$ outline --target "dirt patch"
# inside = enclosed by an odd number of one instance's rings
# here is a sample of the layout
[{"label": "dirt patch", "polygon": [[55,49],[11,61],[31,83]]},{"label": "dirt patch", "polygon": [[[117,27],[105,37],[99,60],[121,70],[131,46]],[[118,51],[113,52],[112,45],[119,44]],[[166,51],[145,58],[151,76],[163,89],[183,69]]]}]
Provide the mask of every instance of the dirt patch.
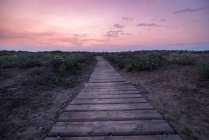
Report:
[{"label": "dirt patch", "polygon": [[5,72],[8,70],[4,70],[5,75],[0,83],[0,139],[9,140],[16,140],[43,139],[50,130],[58,117],[61,114],[68,103],[70,101],[77,95],[82,88],[84,83],[88,80],[93,70],[95,65],[95,61],[90,62],[82,65],[83,69],[82,69],[77,73],[68,75],[62,79],[76,82],[76,85],[72,86],[62,86],[50,87],[49,85],[45,85],[41,82],[37,83],[38,78],[29,76],[34,73],[35,69],[45,70],[45,67],[34,68],[28,69],[9,69],[8,68],[9,72]]},{"label": "dirt patch", "polygon": [[180,135],[182,139],[189,140],[208,140],[209,134],[209,83],[200,80],[197,71],[197,65],[192,65],[188,66],[184,65],[183,66],[179,65],[171,64],[162,67],[156,70],[148,72],[128,72],[125,70],[120,71],[122,75],[123,75],[133,83],[140,89],[142,93],[150,102],[153,106],[159,110],[159,111],[168,122]]}]

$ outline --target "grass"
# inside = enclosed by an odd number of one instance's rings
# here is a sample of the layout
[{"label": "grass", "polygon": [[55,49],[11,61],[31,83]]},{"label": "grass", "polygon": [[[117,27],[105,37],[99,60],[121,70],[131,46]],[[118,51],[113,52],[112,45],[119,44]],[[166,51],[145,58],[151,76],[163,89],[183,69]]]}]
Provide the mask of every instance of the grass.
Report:
[{"label": "grass", "polygon": [[33,55],[29,54],[22,53],[20,54],[4,55],[0,56],[0,67],[3,68],[16,68],[14,67],[23,68],[29,68],[34,67],[41,66],[41,62],[40,58],[37,57]]},{"label": "grass", "polygon": [[181,65],[194,65],[196,62],[198,58],[197,55],[195,55],[191,53],[172,53],[170,57],[170,61],[173,63]]},{"label": "grass", "polygon": [[145,70],[153,70],[157,68],[160,64],[161,60],[161,55],[159,53],[153,52],[147,52],[149,53],[136,54],[131,65],[129,65],[128,69],[129,71],[132,70],[144,71]]},{"label": "grass", "polygon": [[71,77],[77,77],[82,73],[80,72],[84,71],[87,65],[94,62],[94,54],[90,53],[82,52],[63,52],[59,51],[47,52],[34,53],[26,52],[10,52],[5,51],[0,53],[0,78],[1,80],[3,76],[6,71],[15,69],[17,70],[28,71],[28,76],[27,81],[26,81],[22,83],[27,84],[27,82],[32,83],[38,85],[46,85],[52,87],[56,87],[60,86],[69,87],[76,85],[77,81],[80,81],[75,78],[74,79]]},{"label": "grass", "polygon": [[[163,67],[171,65],[175,65],[188,66],[194,65],[196,73],[202,78],[200,79],[209,80],[209,67],[208,52],[202,52],[182,51],[136,51],[134,52],[128,52],[108,53],[103,53],[103,56],[113,65],[119,68],[119,69],[123,69],[129,72],[132,71],[138,72],[141,71],[150,71],[160,68],[158,67]],[[202,60],[201,62],[199,61]]]},{"label": "grass", "polygon": [[79,64],[87,61],[88,59],[88,57],[87,56],[80,53],[76,53],[78,54],[73,54],[65,55],[57,54],[53,56],[52,61],[51,63],[55,71],[59,72],[62,76],[67,73],[73,73],[77,74],[81,68]]},{"label": "grass", "polygon": [[131,71],[133,70],[137,71],[152,70],[156,69],[160,64],[161,62],[161,55],[159,52],[151,51],[141,51],[139,52],[130,52],[116,53],[112,53],[104,54],[104,57],[112,63],[112,64],[121,69],[127,69],[127,71]]},{"label": "grass", "polygon": [[199,66],[199,75],[200,75],[202,79],[207,80],[209,80],[209,61],[203,61],[205,62],[201,62],[201,64]]}]

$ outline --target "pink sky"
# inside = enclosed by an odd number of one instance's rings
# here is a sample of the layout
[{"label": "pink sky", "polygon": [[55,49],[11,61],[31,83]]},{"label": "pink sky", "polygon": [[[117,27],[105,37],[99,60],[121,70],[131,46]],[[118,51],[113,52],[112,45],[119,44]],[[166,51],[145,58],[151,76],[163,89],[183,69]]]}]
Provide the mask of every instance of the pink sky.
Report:
[{"label": "pink sky", "polygon": [[60,50],[71,51],[75,50],[84,51],[119,51],[128,50],[157,49],[209,49],[209,0],[0,0],[0,50],[24,50],[33,51],[56,50]]}]

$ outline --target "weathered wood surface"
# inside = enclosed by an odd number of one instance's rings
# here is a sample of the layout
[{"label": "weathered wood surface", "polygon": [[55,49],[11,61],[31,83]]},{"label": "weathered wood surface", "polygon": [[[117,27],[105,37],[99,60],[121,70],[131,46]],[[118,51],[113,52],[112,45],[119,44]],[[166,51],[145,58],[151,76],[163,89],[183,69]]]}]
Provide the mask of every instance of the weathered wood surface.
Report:
[{"label": "weathered wood surface", "polygon": [[142,98],[121,98],[117,99],[79,99],[81,100],[77,99],[75,99],[70,103],[73,104],[85,104],[83,105],[92,104],[118,104],[125,103],[123,104],[128,103],[146,103],[147,101],[146,99]]},{"label": "weathered wood surface", "polygon": [[48,135],[44,140],[181,140],[181,139],[161,116],[156,109],[151,106],[148,102],[132,84],[117,72],[113,68],[110,64],[101,57],[97,57],[97,64],[93,73],[90,78],[88,83],[86,83],[84,88],[79,94],[66,108],[63,113],[58,119],[54,126]]}]

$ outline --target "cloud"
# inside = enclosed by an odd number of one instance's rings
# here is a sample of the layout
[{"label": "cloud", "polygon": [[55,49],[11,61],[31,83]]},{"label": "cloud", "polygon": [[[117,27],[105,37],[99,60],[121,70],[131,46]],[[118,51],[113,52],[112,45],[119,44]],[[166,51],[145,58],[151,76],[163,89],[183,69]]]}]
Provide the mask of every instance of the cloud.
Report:
[{"label": "cloud", "polygon": [[160,22],[166,22],[166,19],[160,19]]},{"label": "cloud", "polygon": [[111,30],[107,31],[105,35],[104,36],[104,37],[113,38],[117,38],[121,36],[128,36],[132,35],[132,34],[125,32],[122,31],[124,30]]},{"label": "cloud", "polygon": [[146,0],[146,4],[150,4],[156,1],[154,0]]},{"label": "cloud", "polygon": [[0,29],[0,38],[30,38],[45,37],[50,37],[54,35],[56,34],[52,32],[20,32],[22,33],[6,30]]},{"label": "cloud", "polygon": [[190,8],[178,10],[173,13],[175,14],[188,13],[196,12],[201,11],[208,9],[208,7],[201,7],[203,8],[198,8],[194,9]]},{"label": "cloud", "polygon": [[129,17],[122,17],[122,20],[129,21],[133,21],[133,18]]},{"label": "cloud", "polygon": [[124,31],[121,30],[109,30],[109,32],[108,30],[104,36],[105,37],[117,38],[120,34],[120,33]]},{"label": "cloud", "polygon": [[72,36],[77,37],[87,37],[87,34],[75,34]]},{"label": "cloud", "polygon": [[116,28],[123,29],[121,28],[125,28],[125,25],[119,24],[114,24],[113,26]]},{"label": "cloud", "polygon": [[133,34],[122,32],[121,31],[120,35],[127,35],[128,36]]},{"label": "cloud", "polygon": [[8,30],[0,29],[0,45],[2,42],[6,42],[8,44],[15,43],[16,45],[18,41],[18,44],[29,44],[38,45],[36,44],[43,45],[60,45],[62,46],[77,45],[95,44],[107,41],[103,39],[91,38],[88,37],[87,34],[71,34],[73,35],[64,34],[57,32],[17,32]]},{"label": "cloud", "polygon": [[159,24],[151,23],[140,23],[135,26],[148,27],[160,27],[160,25]]}]

